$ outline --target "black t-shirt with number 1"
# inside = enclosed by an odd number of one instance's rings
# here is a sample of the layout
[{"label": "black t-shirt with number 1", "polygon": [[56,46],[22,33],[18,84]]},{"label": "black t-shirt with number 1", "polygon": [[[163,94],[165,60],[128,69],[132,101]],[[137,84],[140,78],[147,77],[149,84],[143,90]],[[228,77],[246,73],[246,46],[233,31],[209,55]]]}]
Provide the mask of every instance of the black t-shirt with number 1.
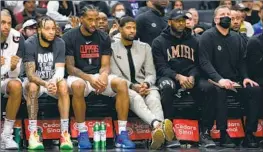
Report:
[{"label": "black t-shirt with number 1", "polygon": [[101,56],[104,55],[111,55],[112,51],[111,46],[111,41],[109,36],[105,33],[98,30],[94,32],[91,36],[84,36],[81,32],[79,27],[72,29],[63,35],[62,38],[65,42],[66,46],[66,56],[74,56],[75,62],[75,67],[81,70],[86,73],[90,74],[94,74],[99,73],[99,72],[101,65]]}]

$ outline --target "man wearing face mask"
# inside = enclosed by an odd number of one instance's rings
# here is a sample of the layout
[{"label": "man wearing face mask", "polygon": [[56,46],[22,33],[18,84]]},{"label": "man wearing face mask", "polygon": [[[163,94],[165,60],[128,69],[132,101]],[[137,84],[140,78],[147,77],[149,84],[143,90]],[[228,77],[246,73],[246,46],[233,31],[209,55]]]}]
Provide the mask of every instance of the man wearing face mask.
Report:
[{"label": "man wearing face mask", "polygon": [[[192,30],[186,27],[186,20],[189,17],[181,10],[175,9],[171,11],[171,13],[168,22],[168,27],[153,41],[152,50],[158,80],[157,82],[161,95],[161,100],[163,108],[164,113],[164,117],[168,119],[172,119],[175,112],[172,106],[173,102],[174,94],[180,89],[190,91],[192,96],[196,101],[200,101],[204,102],[203,112],[202,114],[203,122],[201,132],[200,140],[205,147],[215,147],[215,144],[210,137],[209,132],[213,125],[213,121],[210,114],[213,111],[209,108],[213,103],[213,99],[216,94],[216,91],[212,84],[208,83],[208,81],[200,79],[200,75],[196,63],[196,54],[198,50],[198,41],[196,37],[192,35]],[[171,147],[169,141],[167,147]]]},{"label": "man wearing face mask", "polygon": [[[217,129],[220,130],[220,145],[224,147],[234,147],[236,146],[226,131],[227,127],[227,109],[227,98],[228,90],[236,89],[235,97],[239,99],[238,101],[247,103],[248,112],[246,116],[245,133],[245,138],[243,142],[243,146],[253,148],[258,146],[258,144],[253,133],[257,130],[259,107],[261,100],[261,89],[256,82],[252,81],[248,76],[246,66],[244,61],[245,55],[242,45],[242,41],[240,36],[235,32],[230,30],[231,23],[230,12],[229,8],[225,6],[219,6],[214,13],[214,21],[216,26],[208,30],[200,37],[199,44],[199,63],[201,68],[204,72],[206,74],[207,78],[212,80],[218,84],[215,86],[217,90],[217,95],[214,99],[214,104],[210,108],[217,112],[213,114],[216,116]],[[236,83],[240,83],[240,87],[236,88],[235,89]],[[212,115],[213,113],[209,114]]]},{"label": "man wearing face mask", "polygon": [[165,16],[165,9],[167,6],[169,2],[169,0],[149,0],[152,2],[153,6],[150,10],[136,17],[137,29],[137,38],[141,41],[147,43],[151,46],[152,45],[152,41],[158,36],[159,36],[163,29],[167,27],[167,20]]},{"label": "man wearing face mask", "polygon": [[125,16],[126,13],[125,8],[123,4],[119,2],[117,2],[117,3],[113,5],[111,11],[112,9],[111,15],[112,13],[112,16],[118,19],[119,19],[124,16]]}]

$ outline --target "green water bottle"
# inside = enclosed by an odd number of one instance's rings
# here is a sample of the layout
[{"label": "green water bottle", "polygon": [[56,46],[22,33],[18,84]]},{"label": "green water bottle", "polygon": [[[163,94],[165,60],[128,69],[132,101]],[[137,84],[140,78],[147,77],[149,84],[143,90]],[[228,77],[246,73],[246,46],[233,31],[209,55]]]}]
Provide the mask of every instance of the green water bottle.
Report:
[{"label": "green water bottle", "polygon": [[100,143],[101,149],[106,149],[106,126],[105,122],[101,122],[100,127],[100,141],[101,145]]},{"label": "green water bottle", "polygon": [[39,141],[42,142],[43,142],[42,134],[42,130],[39,128],[37,128],[37,132],[39,136]]},{"label": "green water bottle", "polygon": [[94,132],[93,141],[93,148],[98,150],[100,147],[100,126],[99,122],[96,122],[94,126],[93,127],[93,134]]},{"label": "green water bottle", "polygon": [[14,140],[18,145],[20,149],[21,146],[21,127],[17,126],[15,126],[14,129]]}]

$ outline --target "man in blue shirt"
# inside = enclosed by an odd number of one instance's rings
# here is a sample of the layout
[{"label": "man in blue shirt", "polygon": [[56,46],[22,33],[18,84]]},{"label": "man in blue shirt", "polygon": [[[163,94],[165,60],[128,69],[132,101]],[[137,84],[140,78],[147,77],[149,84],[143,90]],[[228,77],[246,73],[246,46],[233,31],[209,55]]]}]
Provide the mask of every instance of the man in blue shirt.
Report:
[{"label": "man in blue shirt", "polygon": [[260,9],[258,14],[260,18],[259,22],[253,25],[254,31],[254,35],[258,35],[258,34],[262,33],[263,29],[263,5]]}]

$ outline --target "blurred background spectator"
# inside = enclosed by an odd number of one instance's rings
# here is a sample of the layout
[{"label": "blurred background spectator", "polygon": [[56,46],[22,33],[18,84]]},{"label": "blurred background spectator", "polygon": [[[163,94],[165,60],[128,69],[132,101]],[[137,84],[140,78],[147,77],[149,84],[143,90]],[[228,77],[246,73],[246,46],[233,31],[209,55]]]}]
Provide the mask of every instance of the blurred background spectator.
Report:
[{"label": "blurred background spectator", "polygon": [[253,0],[243,0],[242,2],[247,9],[248,7],[248,11],[246,11],[246,16],[245,21],[250,22],[252,25],[258,22],[259,20],[258,12],[257,10],[253,10]]},{"label": "blurred background spectator", "polygon": [[149,9],[153,7],[151,0],[150,2],[150,0],[146,0],[146,6],[140,7],[136,15],[137,16],[149,10],[151,10]]},{"label": "blurred background spectator", "polygon": [[24,7],[22,11],[18,13],[14,13],[16,18],[17,24],[20,24],[24,22],[22,21],[29,19],[27,18],[31,18],[37,20],[37,18],[41,17],[42,15],[37,12],[36,9],[36,1],[34,0],[26,0],[28,1],[23,1],[23,5]]},{"label": "blurred background spectator", "polygon": [[28,19],[27,21],[26,19],[22,26],[21,32],[25,39],[25,40],[29,37],[37,33],[37,21],[33,19]]},{"label": "blurred background spectator", "polygon": [[52,18],[57,21],[58,21],[68,20],[68,16],[73,15],[75,15],[72,13],[74,13],[73,9],[73,5],[72,1],[62,0],[64,1],[49,1],[47,7],[47,11],[46,15],[50,16]]},{"label": "blurred background spectator", "polygon": [[98,8],[101,12],[103,12],[108,16],[110,16],[110,11],[108,6],[106,2],[104,1],[100,1],[91,0],[87,1],[81,1],[79,4],[79,10],[82,10],[80,9],[87,5],[93,5]]},{"label": "blurred background spectator", "polygon": [[111,9],[111,15],[116,18],[119,19],[125,15],[126,15],[126,10],[123,3],[118,2],[114,4]]},{"label": "blurred background spectator", "polygon": [[259,10],[258,15],[260,19],[258,22],[259,23],[254,24],[253,27],[254,31],[254,35],[255,35],[259,34],[263,32],[263,6],[261,6],[261,8]]}]

